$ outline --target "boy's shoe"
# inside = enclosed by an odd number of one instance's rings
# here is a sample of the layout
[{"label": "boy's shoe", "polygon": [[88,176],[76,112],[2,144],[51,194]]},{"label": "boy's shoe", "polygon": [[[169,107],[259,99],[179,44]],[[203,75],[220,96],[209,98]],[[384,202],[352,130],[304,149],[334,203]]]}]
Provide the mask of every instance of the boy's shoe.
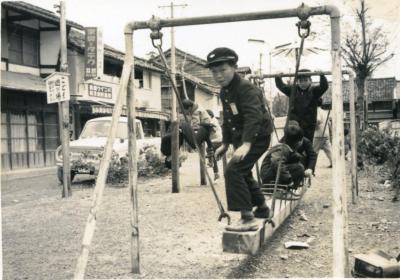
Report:
[{"label": "boy's shoe", "polygon": [[255,211],[253,211],[254,216],[257,218],[262,218],[266,219],[269,218],[270,211],[268,207],[264,208],[261,208],[257,207]]},{"label": "boy's shoe", "polygon": [[214,181],[218,180],[220,177],[218,173],[215,173],[214,176]]},{"label": "boy's shoe", "polygon": [[259,226],[259,223],[255,218],[247,220],[241,219],[239,220],[235,223],[231,225],[228,225],[224,228],[228,231],[243,232],[250,231],[254,231],[258,230]]}]

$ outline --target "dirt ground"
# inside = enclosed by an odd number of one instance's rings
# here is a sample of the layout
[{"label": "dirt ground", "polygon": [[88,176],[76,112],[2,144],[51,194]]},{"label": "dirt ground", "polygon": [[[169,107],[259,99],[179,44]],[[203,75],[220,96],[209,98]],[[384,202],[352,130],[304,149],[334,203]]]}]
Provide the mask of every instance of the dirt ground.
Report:
[{"label": "dirt ground", "polygon": [[[218,212],[210,187],[199,185],[198,162],[193,154],[183,165],[181,176],[181,193],[171,194],[171,176],[146,180],[140,179],[138,184],[141,275],[130,274],[130,215],[131,205],[128,189],[123,187],[107,187],[97,219],[97,226],[90,253],[85,278],[105,279],[112,278],[279,278],[288,277],[330,277],[332,262],[332,233],[331,177],[326,158],[322,155],[312,186],[295,212],[257,256],[223,253],[221,240],[224,223],[217,222]],[[60,199],[60,190],[55,175],[2,182],[2,217],[3,279],[63,279],[72,278],[79,252],[84,228],[91,202],[93,181],[83,176],[77,178],[73,185],[73,197],[66,199]],[[390,202],[394,192],[388,188],[378,184],[371,179],[361,178],[358,205],[351,204],[350,191],[348,198],[349,224],[349,245],[351,266],[353,261],[352,255],[377,247],[394,256],[399,253],[400,235],[399,203]],[[286,250],[283,242],[295,240],[305,241],[309,238],[313,239],[308,250]],[[218,193],[225,205],[223,179],[216,183]],[[300,219],[299,210],[307,216],[307,222]],[[378,177],[370,176],[377,182]]]}]

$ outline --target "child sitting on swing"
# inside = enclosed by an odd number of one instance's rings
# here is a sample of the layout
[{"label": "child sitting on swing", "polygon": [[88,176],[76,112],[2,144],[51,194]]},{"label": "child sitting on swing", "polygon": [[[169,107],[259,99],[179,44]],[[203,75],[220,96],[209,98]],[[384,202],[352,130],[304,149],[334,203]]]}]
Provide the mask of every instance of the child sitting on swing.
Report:
[{"label": "child sitting on swing", "polygon": [[317,157],[310,140],[303,136],[303,132],[297,121],[290,121],[284,130],[284,136],[280,143],[272,147],[267,153],[262,163],[260,173],[263,184],[270,183],[275,183],[279,163],[281,160],[280,174],[278,184],[283,184],[287,185],[291,188],[297,188],[303,181],[305,177],[310,177],[314,172]]}]

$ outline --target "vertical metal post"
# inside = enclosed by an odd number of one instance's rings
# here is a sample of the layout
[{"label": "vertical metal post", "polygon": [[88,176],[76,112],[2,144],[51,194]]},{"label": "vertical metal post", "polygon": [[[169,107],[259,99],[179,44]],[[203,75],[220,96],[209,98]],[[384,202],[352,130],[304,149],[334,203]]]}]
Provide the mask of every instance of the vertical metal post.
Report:
[{"label": "vertical metal post", "polygon": [[356,124],[355,101],[354,80],[354,76],[353,72],[350,72],[349,77],[349,95],[350,117],[350,128],[351,150],[351,164],[352,198],[352,204],[356,204],[357,200],[358,190],[358,185],[357,162],[357,153]]},{"label": "vertical metal post", "polygon": [[332,116],[333,124],[332,155],[333,167],[332,171],[333,211],[333,278],[342,278],[348,276],[348,262],[347,239],[347,203],[345,170],[344,147],[343,103],[342,90],[341,56],[340,43],[340,16],[331,16],[332,46],[332,73],[333,77],[332,82]]},{"label": "vertical metal post", "polygon": [[[62,196],[63,198],[67,197],[71,195],[71,180],[70,176],[71,172],[70,166],[69,129],[69,101],[63,101],[59,103],[59,116],[61,124],[62,124],[60,132],[61,132],[61,138],[63,157],[63,183]],[[61,55],[60,62],[61,67],[61,72],[68,72],[67,55],[67,44],[66,21],[66,8],[65,1],[61,0],[60,3],[60,33],[61,47],[60,51]]]},{"label": "vertical metal post", "polygon": [[[179,121],[177,117],[177,102],[175,94],[174,95],[172,91],[171,112],[171,148],[172,154],[171,152],[172,168],[172,193],[180,193],[179,166]],[[176,64],[175,58],[176,60],[175,53],[175,32],[174,27],[171,27],[171,70],[173,82],[176,86]],[[171,1],[171,18],[175,17],[174,16],[173,11],[174,6]]]},{"label": "vertical metal post", "polygon": [[130,71],[130,77],[128,86],[127,99],[128,125],[128,147],[130,152],[128,153],[129,175],[129,189],[132,206],[131,217],[131,259],[132,273],[140,274],[139,228],[138,213],[137,183],[137,152],[136,129],[136,108],[134,92],[134,83],[135,77],[132,35],[130,39],[131,50],[126,54],[131,56],[132,64]]}]

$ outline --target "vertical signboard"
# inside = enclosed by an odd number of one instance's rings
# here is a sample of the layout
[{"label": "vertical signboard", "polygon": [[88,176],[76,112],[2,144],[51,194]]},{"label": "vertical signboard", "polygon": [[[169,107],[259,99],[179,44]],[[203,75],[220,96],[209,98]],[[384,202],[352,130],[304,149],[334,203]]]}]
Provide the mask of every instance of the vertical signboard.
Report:
[{"label": "vertical signboard", "polygon": [[91,79],[99,77],[103,74],[103,67],[104,61],[103,57],[104,55],[103,46],[102,33],[100,29],[96,27],[86,27],[85,30],[85,80]]},{"label": "vertical signboard", "polygon": [[47,102],[48,104],[60,102],[70,100],[69,79],[69,75],[68,73],[60,72],[55,72],[45,79],[46,80]]}]

